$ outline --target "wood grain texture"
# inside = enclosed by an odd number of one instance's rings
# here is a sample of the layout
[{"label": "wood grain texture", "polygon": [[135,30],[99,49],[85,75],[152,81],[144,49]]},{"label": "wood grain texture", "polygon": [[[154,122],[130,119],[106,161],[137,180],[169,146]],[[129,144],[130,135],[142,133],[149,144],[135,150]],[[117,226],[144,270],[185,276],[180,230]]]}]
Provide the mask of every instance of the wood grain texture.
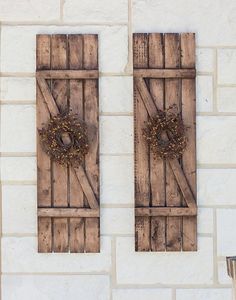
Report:
[{"label": "wood grain texture", "polygon": [[[70,98],[69,105],[70,109],[73,113],[77,114],[80,119],[84,121],[84,106],[83,85],[83,81],[76,79],[71,79],[69,83],[70,85]],[[83,70],[83,35],[69,35],[68,40],[69,54],[70,52],[69,61],[69,69],[76,70]],[[70,218],[70,251],[73,253],[80,252],[84,252],[84,218]],[[70,207],[80,208],[84,206],[84,195],[83,190],[74,169],[70,166],[69,170],[70,186],[69,184],[70,192],[69,190],[70,198]]]},{"label": "wood grain texture", "polygon": [[[52,164],[53,195],[53,207],[68,207],[69,202],[68,195],[68,169],[65,167],[54,162]],[[51,69],[68,69],[68,60],[67,35],[52,35],[51,40],[51,47],[52,51],[51,60]],[[53,219],[53,242],[54,252],[67,252],[69,249],[68,236],[69,228],[68,223],[68,219],[64,218]],[[54,99],[61,114],[68,109],[68,81],[64,80],[52,80],[51,92]]]},{"label": "wood grain texture", "polygon": [[[180,68],[180,41],[179,34],[165,34],[164,40],[165,62],[165,68]],[[167,217],[166,240],[167,245],[166,250],[169,251],[181,251],[182,235],[181,231],[182,229],[182,219],[179,217]],[[166,164],[166,206],[181,206],[182,200],[180,191],[172,170],[169,163]],[[178,79],[165,79],[165,109],[175,104],[180,112],[181,94],[181,81]]]},{"label": "wood grain texture", "polygon": [[[151,198],[151,202],[152,206],[165,206],[165,173],[166,165],[164,161],[154,159],[153,153],[150,150],[150,180]],[[158,71],[164,68],[164,53],[163,51],[164,47],[162,34],[154,33],[149,35],[149,68],[156,68],[155,71],[158,70]],[[166,217],[151,217],[151,251],[165,251],[165,235]],[[150,93],[156,105],[159,109],[164,109],[164,79],[149,79],[149,85]]]},{"label": "wood grain texture", "polygon": [[[98,117],[99,119],[98,110],[99,112],[98,103],[98,84],[97,80],[91,79],[86,79],[84,82],[84,119],[88,127],[88,135],[90,148],[89,155],[86,155],[85,160],[85,171],[94,193],[95,196],[98,200],[99,190],[99,138]],[[99,218],[86,218],[85,223],[85,250],[88,252],[99,252],[100,246],[100,241]],[[84,50],[83,54],[84,60],[84,69],[89,70],[98,68],[98,39],[97,35],[84,35]],[[94,208],[98,207],[99,204],[94,203]]]},{"label": "wood grain texture", "polygon": [[[52,203],[51,172],[51,163],[50,159],[43,150],[40,141],[39,133],[37,131],[37,194],[37,198],[38,206],[50,207]],[[52,252],[52,222],[51,218],[38,218],[38,252]],[[40,70],[50,68],[51,42],[51,38],[47,35],[38,35],[36,41],[37,47],[36,59],[37,69]],[[37,128],[40,129],[46,124],[50,116],[50,114],[46,104],[44,102],[44,98],[40,90],[37,86],[36,94],[37,102]]]},{"label": "wood grain texture", "polygon": [[[184,123],[190,128],[187,132],[188,142],[187,147],[187,151],[184,152],[182,160],[184,173],[190,185],[192,193],[196,198],[196,128],[196,102],[195,79],[182,79],[182,116]],[[197,251],[197,217],[196,216],[192,217],[183,217],[183,251]],[[195,68],[195,35],[191,33],[181,34],[181,66],[184,68]]]},{"label": "wood grain texture", "polygon": [[99,217],[99,209],[81,208],[39,208],[38,211],[38,216],[43,217],[59,217],[76,218],[82,217],[80,218],[88,217],[92,218],[95,217]]},{"label": "wood grain texture", "polygon": [[38,120],[37,125],[39,129],[48,122],[50,115],[54,116],[69,110],[87,123],[90,148],[83,163],[79,168],[65,167],[50,161],[49,157],[40,149],[40,143],[38,143],[38,176],[39,180],[38,191],[39,241],[39,252],[99,252],[99,187],[98,130],[98,48],[97,35],[41,35],[37,36],[37,110]]},{"label": "wood grain texture", "polygon": [[[195,78],[196,74],[195,69],[189,68],[191,69],[140,69],[134,70],[134,77],[139,77],[158,78]],[[152,49],[153,43],[153,41],[149,48],[149,54],[151,49],[151,51],[153,51],[154,55],[157,53],[156,50],[157,49]],[[149,42],[151,37],[153,39],[154,34],[150,34],[149,37]],[[157,51],[161,51],[159,50],[157,50]]]},{"label": "wood grain texture", "polygon": [[[134,119],[135,125],[135,139],[136,143],[135,152],[135,200],[137,206],[150,207],[150,185],[149,162],[149,150],[143,136],[142,129],[145,123],[148,119],[148,114],[146,110],[143,102],[137,90],[137,86],[134,86],[134,107],[136,114]],[[150,251],[150,219],[147,217],[135,217],[135,251]],[[134,68],[148,68],[148,34],[135,34],[133,40],[133,47],[134,55],[133,60]]]},{"label": "wood grain texture", "polygon": [[[54,79],[87,79],[98,78],[99,75],[98,70],[50,70],[45,70],[43,71],[38,71],[36,72],[36,76],[37,78]],[[69,40],[69,47],[73,49],[73,51],[76,51],[75,46],[75,41],[72,45],[72,38],[70,35]],[[74,57],[69,56],[70,64],[71,67],[72,65],[72,59],[74,59]],[[75,64],[77,64],[77,62],[76,61],[73,65],[75,69]],[[73,37],[74,41],[75,37]],[[189,72],[191,71],[186,71]]]},{"label": "wood grain texture", "polygon": [[[135,245],[136,251],[193,251],[197,250],[196,231],[196,220],[197,210],[196,206],[195,179],[196,168],[195,159],[195,47],[193,34],[165,34],[154,33],[150,34],[134,34],[133,39],[134,69],[134,111],[135,145],[135,211],[136,221],[135,226],[136,238]],[[173,104],[177,106],[187,126],[192,127],[188,134],[188,139],[191,140],[185,153],[180,160],[175,159],[168,161],[154,160],[152,154],[142,139],[142,131],[144,127],[144,123],[147,119],[156,115],[159,109],[167,108]]]}]

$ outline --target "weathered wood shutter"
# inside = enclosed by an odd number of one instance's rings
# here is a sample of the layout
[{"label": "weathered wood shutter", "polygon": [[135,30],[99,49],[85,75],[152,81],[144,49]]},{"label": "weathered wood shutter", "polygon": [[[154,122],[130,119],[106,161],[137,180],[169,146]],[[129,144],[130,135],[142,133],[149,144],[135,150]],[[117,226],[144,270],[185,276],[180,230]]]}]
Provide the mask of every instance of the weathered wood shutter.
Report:
[{"label": "weathered wood shutter", "polygon": [[37,35],[37,128],[40,129],[49,121],[50,117],[69,109],[87,124],[89,144],[89,151],[85,158],[83,163],[79,168],[67,167],[54,162],[50,158],[42,149],[39,134],[37,141],[37,159],[38,177],[37,182],[38,198],[38,252],[99,252],[100,247],[99,238],[99,158],[98,121],[99,117],[98,108],[98,35],[62,35]]},{"label": "weathered wood shutter", "polygon": [[[195,37],[193,33],[169,34],[151,33],[153,34],[134,34],[133,39],[134,79],[135,153],[135,221],[136,251],[197,251],[197,233],[196,182],[195,116]],[[154,160],[153,155],[143,136],[143,129],[148,118],[157,115],[157,109],[164,109],[174,104],[179,108],[184,124],[189,127],[187,131],[187,148],[181,158],[166,161],[160,160]]]}]

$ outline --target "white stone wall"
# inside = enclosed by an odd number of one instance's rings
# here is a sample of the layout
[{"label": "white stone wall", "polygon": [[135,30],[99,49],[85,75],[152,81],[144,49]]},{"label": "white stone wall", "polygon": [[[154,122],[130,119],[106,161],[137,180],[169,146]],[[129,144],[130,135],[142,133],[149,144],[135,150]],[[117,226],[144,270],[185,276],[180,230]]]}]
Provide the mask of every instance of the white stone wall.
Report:
[{"label": "white stone wall", "polygon": [[[231,300],[230,281],[226,274],[225,255],[236,255],[236,69],[236,0],[39,0],[0,0],[0,15],[1,153],[1,199],[2,231],[1,247],[2,295],[3,300],[143,300]],[[35,37],[36,33],[99,33],[100,95],[101,207],[101,254],[37,254],[36,205],[35,80]],[[132,90],[132,32],[182,32],[195,31],[197,40],[197,112],[198,188],[199,218],[198,231],[199,251],[195,253],[134,253],[133,133]]]}]

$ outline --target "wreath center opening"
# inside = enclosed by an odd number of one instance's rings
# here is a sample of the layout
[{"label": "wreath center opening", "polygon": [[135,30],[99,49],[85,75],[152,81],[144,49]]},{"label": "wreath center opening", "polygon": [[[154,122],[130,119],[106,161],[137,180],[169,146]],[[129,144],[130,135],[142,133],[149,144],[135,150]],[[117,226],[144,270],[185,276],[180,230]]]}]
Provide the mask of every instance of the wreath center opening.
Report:
[{"label": "wreath center opening", "polygon": [[74,139],[71,133],[64,131],[66,132],[62,132],[57,135],[57,140],[60,145],[65,147],[66,148],[70,148],[74,143]]}]

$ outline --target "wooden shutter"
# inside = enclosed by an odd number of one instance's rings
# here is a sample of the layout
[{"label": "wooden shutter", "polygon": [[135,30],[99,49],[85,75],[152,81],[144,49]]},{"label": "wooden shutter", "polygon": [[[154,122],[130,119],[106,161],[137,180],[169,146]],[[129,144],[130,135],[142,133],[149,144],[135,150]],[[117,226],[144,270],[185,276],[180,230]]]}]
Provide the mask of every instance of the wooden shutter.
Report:
[{"label": "wooden shutter", "polygon": [[99,158],[98,121],[99,117],[98,108],[98,35],[62,35],[37,35],[37,110],[37,128],[42,129],[51,117],[69,109],[86,123],[88,129],[89,151],[79,168],[67,167],[54,162],[42,149],[39,135],[37,141],[37,163],[38,177],[37,182],[38,198],[38,252],[99,252],[100,247],[99,242]]},{"label": "wooden shutter", "polygon": [[[163,34],[157,33],[147,34],[133,34],[134,85],[135,164],[135,244],[136,251],[197,251],[197,232],[196,183],[195,112],[195,37],[193,33],[173,34]],[[167,108],[173,104],[177,105],[178,109],[181,113],[184,124],[188,126],[187,135],[188,140],[187,148],[181,158],[166,161],[154,159],[153,155],[143,136],[143,129],[148,119],[157,115],[157,110]]]}]

